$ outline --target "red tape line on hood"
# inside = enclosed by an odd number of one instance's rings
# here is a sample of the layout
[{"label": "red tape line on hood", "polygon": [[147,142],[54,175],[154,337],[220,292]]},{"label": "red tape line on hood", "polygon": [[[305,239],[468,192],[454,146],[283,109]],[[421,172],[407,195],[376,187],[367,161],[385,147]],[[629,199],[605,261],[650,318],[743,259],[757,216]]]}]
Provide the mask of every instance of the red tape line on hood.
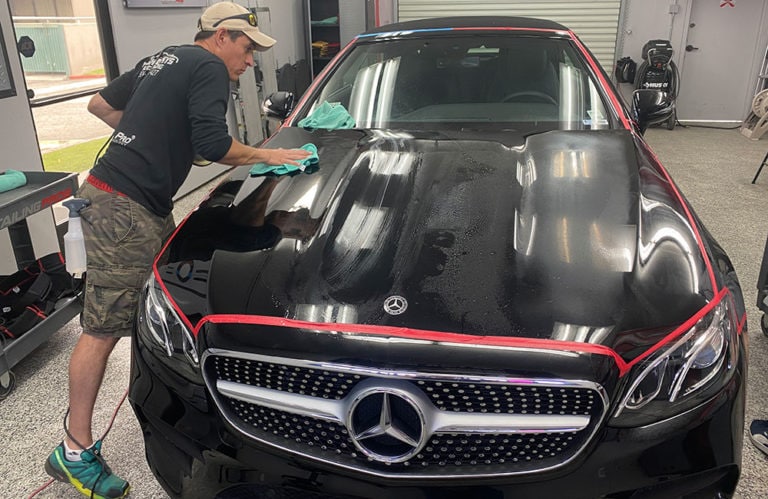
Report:
[{"label": "red tape line on hood", "polygon": [[545,339],[517,338],[493,336],[477,336],[459,333],[425,330],[400,327],[339,323],[325,323],[311,322],[272,316],[231,314],[209,315],[200,320],[192,330],[195,338],[206,324],[244,324],[281,327],[329,332],[339,332],[351,334],[388,336],[436,342],[542,350],[566,351],[608,356],[612,358],[618,367],[621,378],[636,365],[666,345],[680,337],[716,306],[729,293],[725,287],[715,298],[694,315],[660,341],[630,362],[625,361],[615,350],[605,346],[586,343]]}]

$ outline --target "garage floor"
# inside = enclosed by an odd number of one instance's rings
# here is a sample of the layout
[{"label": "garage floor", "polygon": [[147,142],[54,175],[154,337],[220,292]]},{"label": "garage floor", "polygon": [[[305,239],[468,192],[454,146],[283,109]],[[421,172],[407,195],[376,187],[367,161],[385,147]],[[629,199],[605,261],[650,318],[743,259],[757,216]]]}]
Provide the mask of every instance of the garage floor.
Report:
[{"label": "garage floor", "polygon": [[[755,417],[768,418],[768,400],[762,398],[768,385],[768,340],[760,330],[760,314],[756,306],[756,282],[768,229],[768,167],[754,186],[750,183],[768,147],[768,139],[749,141],[736,130],[676,127],[673,131],[654,129],[648,130],[647,139],[711,232],[730,255],[741,281],[747,306],[751,355],[746,426]],[[0,402],[0,441],[4,442],[3,462],[0,474],[0,497],[26,498],[49,479],[42,468],[49,451],[63,438],[62,421],[67,402],[67,363],[80,329],[76,318],[44,345],[16,366],[17,387],[7,400]],[[140,431],[127,401],[118,413],[113,429],[105,441],[104,454],[113,470],[132,484],[132,497],[141,499],[166,497],[146,465]],[[129,372],[129,340],[122,340],[115,350],[98,403],[94,428],[98,432],[106,428],[113,413],[127,387]],[[743,469],[737,496],[742,499],[768,498],[768,458],[752,447],[745,434]],[[35,497],[46,498],[78,498],[82,496],[66,485],[55,482]],[[212,186],[208,185],[178,201],[175,212],[176,220],[182,218]]]}]

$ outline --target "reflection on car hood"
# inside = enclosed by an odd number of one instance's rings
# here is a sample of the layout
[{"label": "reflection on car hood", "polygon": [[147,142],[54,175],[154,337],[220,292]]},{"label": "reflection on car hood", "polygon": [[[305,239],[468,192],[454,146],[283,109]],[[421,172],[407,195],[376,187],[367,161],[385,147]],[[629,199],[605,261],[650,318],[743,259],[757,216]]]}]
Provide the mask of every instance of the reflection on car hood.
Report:
[{"label": "reflection on car hood", "polygon": [[625,131],[554,131],[531,136],[512,144],[479,133],[422,134],[349,130],[312,132],[284,127],[270,142],[270,147],[297,147],[310,142],[318,146],[319,170],[280,177],[249,177],[247,167],[238,168],[182,225],[163,255],[158,271],[172,297],[193,325],[209,314],[267,315],[307,321],[383,325],[475,335],[568,340],[602,344],[630,357],[629,344],[653,342],[696,313],[712,295],[713,284],[698,239],[674,189],[638,138]]}]

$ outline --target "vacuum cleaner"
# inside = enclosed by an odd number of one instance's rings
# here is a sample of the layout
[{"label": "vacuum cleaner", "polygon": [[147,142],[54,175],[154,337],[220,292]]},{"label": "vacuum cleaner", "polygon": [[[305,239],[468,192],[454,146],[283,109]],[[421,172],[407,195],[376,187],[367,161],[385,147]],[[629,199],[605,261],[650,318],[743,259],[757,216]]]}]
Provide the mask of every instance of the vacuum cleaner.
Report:
[{"label": "vacuum cleaner", "polygon": [[642,62],[635,76],[635,89],[652,89],[664,91],[670,95],[673,105],[673,112],[666,124],[668,130],[674,129],[677,120],[674,105],[679,89],[679,73],[676,65],[672,60],[673,50],[669,40],[649,40],[642,48]]}]

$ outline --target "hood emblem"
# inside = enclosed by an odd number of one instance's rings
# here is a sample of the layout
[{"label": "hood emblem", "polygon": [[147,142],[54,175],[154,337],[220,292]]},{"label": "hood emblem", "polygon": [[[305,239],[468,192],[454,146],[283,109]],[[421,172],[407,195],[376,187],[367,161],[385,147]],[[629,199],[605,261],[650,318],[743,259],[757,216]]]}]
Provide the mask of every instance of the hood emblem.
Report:
[{"label": "hood emblem", "polygon": [[349,410],[347,423],[349,434],[355,446],[368,457],[383,463],[398,463],[406,461],[417,455],[426,444],[427,436],[423,411],[407,393],[384,388],[373,388],[360,395]]},{"label": "hood emblem", "polygon": [[387,298],[384,302],[383,308],[385,312],[391,315],[399,315],[403,313],[407,310],[408,306],[408,301],[402,296],[398,295],[394,295]]}]

